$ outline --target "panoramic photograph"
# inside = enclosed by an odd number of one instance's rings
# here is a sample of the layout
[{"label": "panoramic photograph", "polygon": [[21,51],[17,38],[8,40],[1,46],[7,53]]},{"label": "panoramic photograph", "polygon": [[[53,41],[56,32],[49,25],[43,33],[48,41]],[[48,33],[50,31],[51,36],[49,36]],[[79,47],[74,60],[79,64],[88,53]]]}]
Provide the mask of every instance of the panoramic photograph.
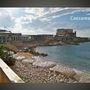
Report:
[{"label": "panoramic photograph", "polygon": [[39,83],[90,83],[90,8],[70,7],[31,7],[9,8],[5,7],[7,8],[0,8],[0,83],[34,83],[32,84]]}]

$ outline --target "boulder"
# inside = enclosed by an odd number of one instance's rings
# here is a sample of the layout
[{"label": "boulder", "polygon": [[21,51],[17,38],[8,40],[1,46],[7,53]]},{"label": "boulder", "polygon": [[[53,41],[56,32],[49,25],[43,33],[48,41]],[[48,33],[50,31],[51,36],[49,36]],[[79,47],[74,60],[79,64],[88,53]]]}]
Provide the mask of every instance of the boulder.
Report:
[{"label": "boulder", "polygon": [[49,61],[37,60],[32,64],[35,66],[46,68],[50,68],[55,66],[56,64],[53,62]]},{"label": "boulder", "polygon": [[20,54],[20,56],[16,54],[12,56],[14,57],[12,58],[15,58],[17,60],[22,60],[26,58],[25,56],[21,56]]},{"label": "boulder", "polygon": [[28,63],[32,64],[35,60],[31,59],[25,59],[21,61],[24,63]]},{"label": "boulder", "polygon": [[69,78],[73,78],[76,74],[76,73],[73,69],[66,67],[65,67],[61,65],[57,65],[49,69],[52,71],[54,71],[58,73],[62,74],[66,77]]}]

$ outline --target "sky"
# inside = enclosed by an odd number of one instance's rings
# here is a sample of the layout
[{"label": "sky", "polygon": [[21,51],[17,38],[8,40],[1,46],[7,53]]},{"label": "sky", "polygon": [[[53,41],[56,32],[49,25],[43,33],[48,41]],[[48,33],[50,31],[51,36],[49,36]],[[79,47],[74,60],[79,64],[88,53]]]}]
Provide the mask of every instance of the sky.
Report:
[{"label": "sky", "polygon": [[6,29],[14,33],[19,33],[31,35],[42,34],[56,34],[56,30],[60,28],[60,29],[62,28],[66,28],[64,29],[68,28],[72,29],[77,32],[77,36],[84,37],[90,37],[90,8],[84,8],[76,7],[78,8],[72,7],[55,7],[57,8],[53,7],[21,7],[19,8],[0,8],[0,29]]}]

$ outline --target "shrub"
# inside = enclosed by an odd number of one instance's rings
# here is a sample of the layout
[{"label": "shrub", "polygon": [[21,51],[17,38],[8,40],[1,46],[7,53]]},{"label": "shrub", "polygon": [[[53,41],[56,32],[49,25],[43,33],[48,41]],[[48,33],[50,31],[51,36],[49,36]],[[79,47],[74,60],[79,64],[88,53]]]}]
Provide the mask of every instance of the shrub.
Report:
[{"label": "shrub", "polygon": [[0,45],[0,57],[7,65],[11,66],[15,64],[15,60],[10,53],[10,52],[4,45]]}]

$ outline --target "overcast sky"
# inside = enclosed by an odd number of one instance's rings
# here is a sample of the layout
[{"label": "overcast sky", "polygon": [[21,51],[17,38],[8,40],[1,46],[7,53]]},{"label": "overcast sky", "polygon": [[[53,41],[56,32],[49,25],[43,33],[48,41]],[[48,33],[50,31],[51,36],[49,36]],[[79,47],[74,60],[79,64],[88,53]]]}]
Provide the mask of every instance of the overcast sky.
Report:
[{"label": "overcast sky", "polygon": [[[0,8],[0,28],[2,29],[4,29],[2,28],[7,29],[13,32],[17,33],[30,34],[30,35],[35,34],[54,34],[56,33],[56,29],[59,28],[67,28],[74,29],[74,31],[77,31],[77,36],[81,36],[90,37],[90,8],[67,8],[69,7],[64,8],[58,7],[60,8],[47,8],[49,7],[43,8],[45,7],[41,8],[34,8],[36,7],[32,8],[30,7],[24,8],[24,7],[22,8]],[[84,19],[80,19],[82,18],[84,17]]]}]

